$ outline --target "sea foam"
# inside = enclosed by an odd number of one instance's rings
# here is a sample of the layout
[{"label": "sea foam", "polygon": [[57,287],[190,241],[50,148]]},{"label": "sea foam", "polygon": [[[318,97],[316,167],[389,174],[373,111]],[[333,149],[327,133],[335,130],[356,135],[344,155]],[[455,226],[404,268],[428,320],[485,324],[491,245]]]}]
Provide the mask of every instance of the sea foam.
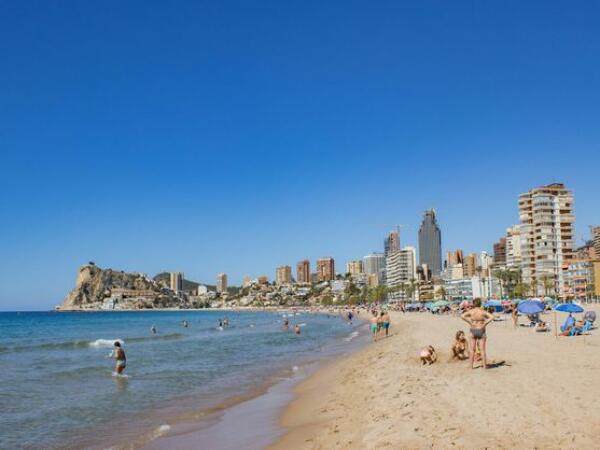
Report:
[{"label": "sea foam", "polygon": [[121,339],[98,339],[87,344],[91,347],[100,348],[107,347],[111,347],[113,346],[115,342],[119,342],[122,346],[125,342]]}]

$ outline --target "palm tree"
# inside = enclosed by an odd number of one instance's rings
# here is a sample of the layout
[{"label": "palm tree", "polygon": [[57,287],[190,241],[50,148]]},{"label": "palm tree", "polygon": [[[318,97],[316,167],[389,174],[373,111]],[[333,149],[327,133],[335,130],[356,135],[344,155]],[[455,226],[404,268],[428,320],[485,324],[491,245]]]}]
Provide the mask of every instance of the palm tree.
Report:
[{"label": "palm tree", "polygon": [[447,290],[442,286],[437,290],[436,294],[442,298],[442,300],[446,300]]},{"label": "palm tree", "polygon": [[411,290],[411,297],[416,291],[417,293],[416,284],[416,280],[413,278],[411,278],[409,282],[410,282]]},{"label": "palm tree", "polygon": [[556,287],[554,278],[552,275],[548,274],[544,274],[541,279],[541,283],[543,288],[544,288],[544,292],[546,296],[549,296],[549,292],[551,292],[551,289],[555,291]]}]

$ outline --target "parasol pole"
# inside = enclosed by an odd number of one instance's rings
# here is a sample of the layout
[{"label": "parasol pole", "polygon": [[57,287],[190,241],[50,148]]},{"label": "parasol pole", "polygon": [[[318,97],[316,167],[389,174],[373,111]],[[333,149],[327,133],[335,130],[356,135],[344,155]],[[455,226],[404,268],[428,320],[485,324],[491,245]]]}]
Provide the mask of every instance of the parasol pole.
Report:
[{"label": "parasol pole", "polygon": [[555,338],[558,338],[558,326],[557,315],[556,310],[554,310],[555,328]]}]

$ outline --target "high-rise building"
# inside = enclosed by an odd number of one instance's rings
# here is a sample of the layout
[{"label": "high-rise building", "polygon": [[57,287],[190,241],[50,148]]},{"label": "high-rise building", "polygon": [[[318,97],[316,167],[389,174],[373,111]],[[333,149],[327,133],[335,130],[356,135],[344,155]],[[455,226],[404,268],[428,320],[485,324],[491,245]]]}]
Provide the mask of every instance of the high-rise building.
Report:
[{"label": "high-rise building", "polygon": [[400,237],[398,231],[391,231],[388,235],[384,240],[384,255],[387,256],[391,252],[400,251]]},{"label": "high-rise building", "polygon": [[513,227],[507,228],[506,233],[506,266],[510,268],[520,268],[521,262],[521,244],[520,225],[514,225]]},{"label": "high-rise building", "polygon": [[309,260],[303,260],[297,263],[297,283],[307,284],[311,282],[310,271],[310,264]]},{"label": "high-rise building", "polygon": [[183,286],[184,274],[180,272],[171,272],[170,275],[170,289],[174,292],[178,293],[182,291],[183,291]]},{"label": "high-rise building", "polygon": [[416,250],[414,247],[406,247],[399,251],[390,252],[386,260],[386,285],[389,287],[396,287],[402,284],[406,285],[411,283],[411,279],[413,282],[417,282]]},{"label": "high-rise building", "polygon": [[386,263],[385,255],[381,253],[371,253],[363,258],[363,269],[364,273],[370,277],[375,274],[377,275],[379,284],[383,282],[384,278]]},{"label": "high-rise building", "polygon": [[486,251],[481,251],[478,257],[476,272],[482,272],[476,274],[479,276],[487,276],[489,270],[493,264],[493,257],[489,255]]},{"label": "high-rise building", "polygon": [[459,249],[453,251],[451,251],[447,253],[447,262],[448,266],[451,266],[459,264],[463,264],[463,251]]},{"label": "high-rise building", "polygon": [[227,292],[228,283],[227,278],[227,274],[225,273],[219,273],[217,276],[216,285],[216,289],[218,293],[223,293]]},{"label": "high-rise building", "polygon": [[251,286],[252,282],[252,280],[249,275],[245,275],[243,278],[243,282],[242,286],[245,288]]},{"label": "high-rise building", "polygon": [[347,263],[346,268],[346,272],[350,274],[352,277],[356,277],[363,273],[364,273],[363,266],[363,261],[361,260],[354,260],[356,261],[351,261]]},{"label": "high-rise building", "polygon": [[595,257],[600,260],[600,226],[599,226],[592,228],[592,235],[594,246],[595,253]]},{"label": "high-rise building", "polygon": [[317,278],[319,282],[333,280],[335,279],[335,270],[334,259],[331,257],[322,257],[317,260]]},{"label": "high-rise building", "polygon": [[550,295],[565,296],[565,280],[564,273],[573,259],[574,238],[573,233],[574,216],[573,211],[573,195],[563,184],[556,183],[536,188],[520,195],[519,200],[519,207],[521,227],[521,264],[523,281],[532,287],[532,292],[536,295],[545,295],[550,285]]},{"label": "high-rise building", "polygon": [[277,285],[290,284],[292,279],[292,275],[291,266],[287,265],[285,265],[276,268],[276,281]]},{"label": "high-rise building", "polygon": [[507,238],[503,237],[493,245],[494,254],[493,259],[495,266],[506,266],[506,239]]},{"label": "high-rise building", "polygon": [[419,231],[419,264],[427,264],[431,272],[433,277],[439,277],[442,268],[441,245],[441,232],[437,223],[435,210],[431,209],[425,212]]},{"label": "high-rise building", "polygon": [[466,256],[463,267],[464,275],[466,278],[470,278],[476,275],[477,265],[477,256],[475,253],[471,253]]}]

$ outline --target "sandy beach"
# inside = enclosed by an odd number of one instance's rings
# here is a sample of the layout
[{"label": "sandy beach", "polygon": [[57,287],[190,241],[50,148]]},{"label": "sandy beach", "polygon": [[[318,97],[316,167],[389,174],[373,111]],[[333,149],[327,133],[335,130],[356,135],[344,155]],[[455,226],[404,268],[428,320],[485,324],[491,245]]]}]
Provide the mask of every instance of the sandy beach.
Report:
[{"label": "sandy beach", "polygon": [[[600,329],[585,337],[555,337],[553,333],[536,333],[533,329],[522,327],[514,328],[509,316],[501,315],[508,320],[491,323],[488,328],[488,362],[497,363],[497,368],[471,370],[469,362],[450,362],[450,347],[456,330],[467,330],[467,324],[455,316],[435,316],[428,313],[393,313],[391,336],[370,345],[346,358],[334,361],[296,387],[296,397],[282,416],[281,424],[288,432],[270,449],[359,449],[498,448],[591,449],[600,448],[600,386],[597,382],[600,366]],[[435,365],[422,367],[418,358],[419,349],[430,344],[436,348],[439,358]],[[554,314],[546,314],[543,319],[554,324]],[[567,315],[558,313],[558,322],[562,323]]]}]

